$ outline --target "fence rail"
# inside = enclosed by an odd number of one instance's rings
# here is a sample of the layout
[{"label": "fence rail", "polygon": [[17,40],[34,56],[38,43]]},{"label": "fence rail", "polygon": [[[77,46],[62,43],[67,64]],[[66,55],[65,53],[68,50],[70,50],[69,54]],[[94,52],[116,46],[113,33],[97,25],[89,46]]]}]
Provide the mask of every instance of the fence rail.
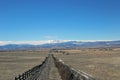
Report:
[{"label": "fence rail", "polygon": [[70,67],[62,61],[62,60],[55,57],[53,56],[55,55],[52,55],[57,68],[58,68],[59,72],[61,76],[62,80],[95,80],[92,76],[84,72],[75,70],[75,69]]},{"label": "fence rail", "polygon": [[[49,60],[50,60],[51,56],[53,58],[53,62],[57,68],[58,70],[59,75],[60,73],[61,79],[62,80],[95,80],[92,76],[88,74],[81,71],[77,71],[74,69],[70,67],[61,60],[57,58],[52,54],[49,54],[47,58],[46,56],[46,58],[42,63],[42,64],[36,66],[31,69],[30,69],[22,74],[15,77],[15,80],[41,80],[40,77],[45,76],[41,79],[44,80],[48,80],[48,78],[46,78],[46,75],[49,76],[49,72],[50,66],[49,65],[51,64]],[[42,74],[42,71],[45,72],[47,73]]]},{"label": "fence rail", "polygon": [[41,73],[39,72],[43,70],[42,69],[46,67],[45,65],[48,59],[48,57],[46,57],[46,58],[42,63],[42,64],[36,66],[31,69],[30,69],[27,71],[23,73],[22,74],[15,77],[15,80],[33,80],[31,78],[35,76],[36,76],[37,73]]}]

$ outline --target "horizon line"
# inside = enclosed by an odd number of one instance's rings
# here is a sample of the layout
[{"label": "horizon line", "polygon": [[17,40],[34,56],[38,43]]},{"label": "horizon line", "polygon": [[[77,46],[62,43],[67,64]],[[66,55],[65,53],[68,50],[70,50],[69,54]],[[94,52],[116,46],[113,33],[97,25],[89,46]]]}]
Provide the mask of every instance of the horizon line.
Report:
[{"label": "horizon line", "polygon": [[118,40],[34,40],[32,41],[0,41],[0,46],[2,46],[12,44],[16,44],[20,45],[21,44],[25,44],[38,45],[46,44],[55,43],[59,43],[72,41],[85,42],[92,42],[105,41],[120,41]]}]

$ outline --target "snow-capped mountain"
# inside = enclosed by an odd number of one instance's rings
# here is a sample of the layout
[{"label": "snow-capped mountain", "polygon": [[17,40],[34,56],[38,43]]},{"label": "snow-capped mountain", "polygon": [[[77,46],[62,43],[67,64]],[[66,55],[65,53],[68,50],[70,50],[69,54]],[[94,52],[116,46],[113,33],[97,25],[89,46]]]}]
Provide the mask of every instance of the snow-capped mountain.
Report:
[{"label": "snow-capped mountain", "polygon": [[116,41],[86,41],[72,40],[49,40],[47,41],[32,41],[20,42],[6,41],[7,42],[3,41],[0,41],[0,50],[9,50],[24,49],[33,49],[48,48],[91,48],[106,47],[120,47],[120,40]]}]

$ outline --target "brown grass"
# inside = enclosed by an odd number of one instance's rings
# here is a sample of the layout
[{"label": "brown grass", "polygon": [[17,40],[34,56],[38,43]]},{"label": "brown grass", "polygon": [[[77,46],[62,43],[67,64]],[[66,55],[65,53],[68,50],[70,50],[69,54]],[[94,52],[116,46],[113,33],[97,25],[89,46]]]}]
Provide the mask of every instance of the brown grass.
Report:
[{"label": "brown grass", "polygon": [[12,52],[0,52],[0,80],[14,80],[14,77],[33,67],[36,65],[42,64],[40,63],[44,60],[45,56],[47,56],[48,51],[33,51],[35,52],[31,51],[14,51]]},{"label": "brown grass", "polygon": [[[70,54],[66,55],[68,54],[63,54],[61,53],[55,55],[60,58],[64,61],[64,62],[72,67],[73,67],[78,70],[81,70],[91,75],[97,79],[95,80],[120,80],[120,48],[113,48],[112,50],[100,49],[80,49],[74,50],[76,49],[68,50],[62,50],[65,51],[65,52]],[[35,66],[41,64],[41,63],[47,55],[49,51],[50,50],[40,50],[38,51],[20,51],[4,52],[0,52],[0,80],[14,80],[14,77]]]},{"label": "brown grass", "polygon": [[69,55],[63,54],[55,55],[60,58],[66,63],[72,67],[78,70],[81,70],[91,75],[97,79],[95,80],[120,80],[120,49],[107,50],[95,49],[82,49],[78,50],[63,50],[68,53],[69,51]]}]

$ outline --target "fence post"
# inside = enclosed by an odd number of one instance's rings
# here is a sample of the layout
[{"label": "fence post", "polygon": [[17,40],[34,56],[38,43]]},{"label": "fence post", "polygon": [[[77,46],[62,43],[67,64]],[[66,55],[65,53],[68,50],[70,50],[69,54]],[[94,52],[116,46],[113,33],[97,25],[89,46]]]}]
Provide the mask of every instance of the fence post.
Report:
[{"label": "fence post", "polygon": [[21,75],[19,75],[18,78],[18,80],[22,80]]},{"label": "fence post", "polygon": [[18,80],[17,76],[16,78],[15,76],[15,80]]}]

